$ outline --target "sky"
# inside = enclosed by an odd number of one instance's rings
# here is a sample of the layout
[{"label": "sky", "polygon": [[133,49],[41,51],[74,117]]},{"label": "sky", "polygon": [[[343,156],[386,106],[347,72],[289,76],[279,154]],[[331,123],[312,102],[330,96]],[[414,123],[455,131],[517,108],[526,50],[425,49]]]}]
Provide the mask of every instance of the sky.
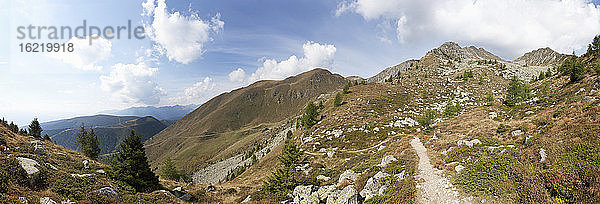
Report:
[{"label": "sky", "polygon": [[[278,80],[320,67],[345,76],[355,75],[367,78],[386,68],[410,59],[418,59],[428,51],[448,41],[454,41],[461,45],[482,47],[506,60],[512,60],[536,48],[549,47],[561,53],[584,53],[590,40],[600,32],[600,1],[572,0],[414,0],[307,0],[285,1],[278,0],[200,1],[153,0],[134,1],[110,0],[97,1],[37,0],[0,0],[0,116],[20,124],[27,124],[34,116],[44,121],[94,114],[105,110],[122,109],[134,106],[151,106],[201,104],[215,96],[250,84],[259,80]],[[51,36],[48,28],[28,33],[27,27],[68,27],[74,30],[86,21],[87,31],[93,26],[100,28],[101,32],[76,33],[73,38]],[[73,52],[29,52],[20,48],[28,43],[73,44]],[[114,28],[128,25],[130,21],[132,30],[138,27],[144,31],[140,39],[123,34],[116,39]]]}]

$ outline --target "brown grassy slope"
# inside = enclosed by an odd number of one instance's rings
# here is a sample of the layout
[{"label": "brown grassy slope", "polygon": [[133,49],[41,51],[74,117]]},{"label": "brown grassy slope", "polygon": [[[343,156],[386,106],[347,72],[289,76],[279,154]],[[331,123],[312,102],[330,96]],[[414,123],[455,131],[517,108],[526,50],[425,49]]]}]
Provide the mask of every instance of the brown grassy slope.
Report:
[{"label": "brown grassy slope", "polygon": [[[315,69],[281,81],[260,81],[246,87],[222,94],[212,99],[161,132],[146,142],[148,156],[154,167],[169,156],[179,161],[187,161],[192,158],[196,158],[191,168],[195,168],[222,149],[218,149],[225,147],[247,135],[239,132],[244,127],[252,127],[264,123],[278,122],[300,113],[308,101],[313,100],[320,95],[340,89],[347,82],[343,77],[323,69]],[[199,142],[211,146],[222,146],[208,151],[200,149]]]}]

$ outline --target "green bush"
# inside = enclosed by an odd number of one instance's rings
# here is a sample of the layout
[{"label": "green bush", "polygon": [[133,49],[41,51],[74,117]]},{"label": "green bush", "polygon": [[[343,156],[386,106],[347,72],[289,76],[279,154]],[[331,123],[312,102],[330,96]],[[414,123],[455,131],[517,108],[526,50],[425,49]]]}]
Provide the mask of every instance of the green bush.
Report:
[{"label": "green bush", "polygon": [[423,114],[416,118],[416,121],[425,129],[429,129],[431,125],[435,122],[435,120],[437,117],[437,112],[436,110],[428,109]]},{"label": "green bush", "polygon": [[568,146],[560,152],[556,161],[552,163],[548,169],[543,172],[545,183],[551,195],[556,198],[571,203],[596,203],[600,201],[600,193],[597,192],[600,187],[600,161],[600,148],[598,144],[590,143],[575,143]]},{"label": "green bush", "polygon": [[417,203],[416,200],[417,196],[416,195],[417,191],[413,177],[409,176],[409,177],[403,179],[399,179],[394,176],[389,176],[384,178],[384,182],[389,183],[390,187],[385,190],[383,195],[376,195],[369,199],[364,202],[366,204],[375,204],[398,203]]},{"label": "green bush", "polygon": [[493,95],[492,92],[489,92],[486,97],[485,102],[486,100],[486,106],[493,106],[494,104],[494,100],[495,100]]},{"label": "green bush", "polygon": [[516,160],[506,154],[501,154],[499,155],[483,156],[473,163],[465,167],[457,176],[454,184],[463,187],[464,190],[468,192],[481,192],[496,196],[513,192],[516,185],[510,176],[515,165]]},{"label": "green bush", "polygon": [[26,175],[27,175],[24,169],[20,165],[18,161],[14,158],[2,158],[0,161],[1,165],[0,166],[0,193],[6,193],[9,189],[11,185],[25,185],[27,180]]},{"label": "green bush", "polygon": [[596,64],[594,68],[594,69],[596,73],[596,74],[600,75],[600,64]]},{"label": "green bush", "polygon": [[56,179],[53,183],[50,184],[50,190],[55,193],[63,197],[73,200],[87,200],[91,198],[90,192],[96,190],[101,186],[96,186],[97,182],[94,176],[80,177],[75,177],[65,174],[60,177]]},{"label": "green bush", "polygon": [[497,133],[501,133],[500,134],[508,131],[509,129],[510,131],[510,126],[504,124],[500,124],[497,128]]},{"label": "green bush", "polygon": [[473,160],[479,157],[480,155],[476,149],[474,148],[463,145],[461,145],[451,149],[451,150],[447,152],[447,156],[443,160],[447,163],[454,162],[462,162],[463,160],[467,161],[468,160]]},{"label": "green bush", "polygon": [[462,108],[460,104],[458,103],[448,103],[445,107],[444,112],[444,116],[447,117],[452,117],[458,115],[462,110]]}]

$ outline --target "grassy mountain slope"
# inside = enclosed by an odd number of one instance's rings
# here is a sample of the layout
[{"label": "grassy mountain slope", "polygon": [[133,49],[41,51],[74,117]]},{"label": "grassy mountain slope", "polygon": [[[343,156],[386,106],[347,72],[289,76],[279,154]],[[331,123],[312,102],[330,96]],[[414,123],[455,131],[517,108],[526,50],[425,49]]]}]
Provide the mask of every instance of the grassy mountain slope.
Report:
[{"label": "grassy mountain slope", "polygon": [[243,88],[222,94],[212,99],[161,132],[146,142],[146,146],[149,158],[154,164],[159,163],[169,157],[182,161],[186,161],[186,168],[190,170],[196,169],[204,162],[210,159],[214,160],[215,156],[239,140],[249,135],[262,131],[265,127],[259,125],[278,122],[299,114],[308,101],[314,100],[319,96],[339,89],[346,84],[346,80],[341,76],[322,69],[316,69],[279,81],[260,81]]}]

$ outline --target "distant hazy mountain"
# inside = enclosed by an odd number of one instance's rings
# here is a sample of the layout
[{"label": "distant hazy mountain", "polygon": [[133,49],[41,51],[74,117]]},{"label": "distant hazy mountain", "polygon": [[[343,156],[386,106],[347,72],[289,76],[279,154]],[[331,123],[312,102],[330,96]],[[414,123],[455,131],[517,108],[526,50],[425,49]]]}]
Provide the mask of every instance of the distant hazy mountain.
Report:
[{"label": "distant hazy mountain", "polygon": [[152,116],[160,120],[165,120],[169,121],[178,120],[198,107],[198,105],[192,104],[190,105],[184,105],[186,106],[180,105],[168,106],[156,107],[152,106],[138,107],[133,107],[121,110],[110,110],[101,112],[102,114],[106,114],[122,116],[137,116],[141,117],[148,116]]},{"label": "distant hazy mountain", "polygon": [[72,149],[76,149],[75,142],[82,123],[87,128],[93,128],[98,138],[102,154],[114,152],[118,148],[120,143],[130,134],[130,130],[134,129],[137,134],[141,136],[143,141],[148,139],[167,127],[164,123],[151,116],[144,117],[130,116],[93,115],[95,116],[86,116],[41,123],[43,130],[42,134],[48,134],[54,142],[62,146]]}]

